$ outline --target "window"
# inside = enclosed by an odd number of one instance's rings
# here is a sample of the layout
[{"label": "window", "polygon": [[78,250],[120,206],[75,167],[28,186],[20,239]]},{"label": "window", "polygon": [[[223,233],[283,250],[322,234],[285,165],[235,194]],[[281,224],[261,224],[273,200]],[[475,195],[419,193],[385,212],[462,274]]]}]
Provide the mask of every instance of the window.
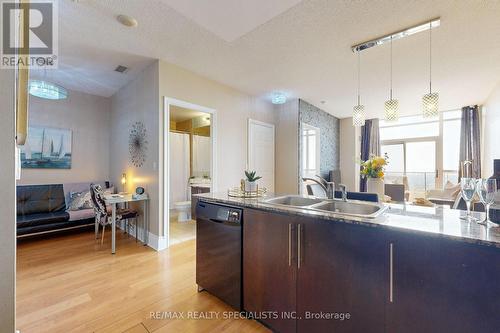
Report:
[{"label": "window", "polygon": [[302,177],[312,177],[320,174],[320,129],[309,125],[302,122],[302,161],[301,165],[302,169]]},{"label": "window", "polygon": [[458,180],[459,148],[461,117],[461,110],[441,112],[440,117],[433,119],[427,119],[420,116],[401,117],[399,121],[395,122],[380,121],[380,136],[383,154],[387,153],[389,157],[389,163],[386,169],[386,181],[406,184],[410,193],[410,198],[425,197],[429,190],[440,188],[449,181],[455,184]]}]

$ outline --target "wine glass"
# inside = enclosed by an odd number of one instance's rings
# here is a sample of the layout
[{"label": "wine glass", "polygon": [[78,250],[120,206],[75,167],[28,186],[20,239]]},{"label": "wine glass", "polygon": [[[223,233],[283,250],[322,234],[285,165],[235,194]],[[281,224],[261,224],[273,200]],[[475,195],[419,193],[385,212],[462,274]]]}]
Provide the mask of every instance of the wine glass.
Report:
[{"label": "wine glass", "polygon": [[477,223],[485,225],[488,227],[498,227],[498,224],[494,223],[490,219],[489,213],[491,205],[494,201],[497,190],[497,186],[496,179],[480,179],[477,183],[477,191],[479,198],[481,202],[484,206],[486,211],[486,219]]},{"label": "wine glass", "polygon": [[473,178],[462,178],[461,181],[461,194],[466,204],[467,209],[467,213],[466,216],[460,218],[469,221],[477,221],[477,218],[473,217],[471,214],[471,203],[473,198],[476,191],[476,180]]}]

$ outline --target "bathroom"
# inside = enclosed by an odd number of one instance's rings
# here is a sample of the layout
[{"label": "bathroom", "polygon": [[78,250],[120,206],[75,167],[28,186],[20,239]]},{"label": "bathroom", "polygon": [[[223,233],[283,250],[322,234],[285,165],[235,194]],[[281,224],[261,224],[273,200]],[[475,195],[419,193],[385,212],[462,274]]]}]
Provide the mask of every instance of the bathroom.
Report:
[{"label": "bathroom", "polygon": [[194,214],[191,203],[191,195],[201,193],[210,192],[211,184],[211,158],[212,154],[211,119],[211,114],[178,106],[170,105],[169,156],[170,166],[169,178],[170,186],[169,199],[170,221],[169,233],[171,245],[195,238],[196,230]]}]

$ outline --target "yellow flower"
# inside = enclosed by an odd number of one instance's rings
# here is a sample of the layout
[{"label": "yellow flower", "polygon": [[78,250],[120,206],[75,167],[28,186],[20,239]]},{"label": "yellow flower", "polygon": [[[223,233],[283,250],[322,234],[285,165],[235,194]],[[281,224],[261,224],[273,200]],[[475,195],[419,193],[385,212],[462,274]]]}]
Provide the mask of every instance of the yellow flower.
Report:
[{"label": "yellow flower", "polygon": [[383,178],[384,176],[384,172],[383,171],[379,171],[377,174],[378,178]]},{"label": "yellow flower", "polygon": [[375,157],[376,164],[380,166],[382,166],[386,165],[386,161],[385,158],[381,157],[377,157],[376,159]]}]

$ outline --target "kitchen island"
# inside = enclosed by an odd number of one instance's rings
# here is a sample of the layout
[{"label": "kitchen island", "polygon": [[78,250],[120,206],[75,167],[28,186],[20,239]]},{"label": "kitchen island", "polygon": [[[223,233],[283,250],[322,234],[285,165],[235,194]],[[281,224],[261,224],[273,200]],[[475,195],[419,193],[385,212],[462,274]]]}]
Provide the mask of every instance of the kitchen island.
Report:
[{"label": "kitchen island", "polygon": [[[389,205],[385,213],[375,218],[365,218],[290,206],[266,203],[273,195],[258,199],[244,199],[229,197],[225,194],[209,193],[200,195],[198,201],[243,208],[242,284],[244,309],[274,330],[281,332],[498,332],[500,324],[500,231],[461,220],[462,212],[443,207],[423,207],[408,205]],[[272,313],[263,318],[262,313]]]}]

